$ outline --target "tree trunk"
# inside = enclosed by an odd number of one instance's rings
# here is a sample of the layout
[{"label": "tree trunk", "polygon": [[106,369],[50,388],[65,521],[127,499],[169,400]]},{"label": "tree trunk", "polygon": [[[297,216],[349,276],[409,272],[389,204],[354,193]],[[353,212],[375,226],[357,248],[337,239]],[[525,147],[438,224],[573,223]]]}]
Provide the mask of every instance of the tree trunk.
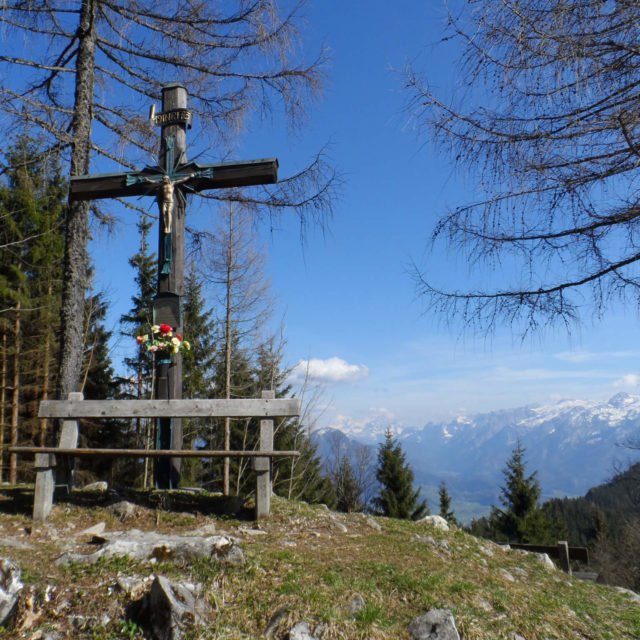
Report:
[{"label": "tree trunk", "polygon": [[2,337],[2,357],[0,369],[0,482],[2,482],[4,478],[3,471],[4,467],[3,465],[4,451],[5,431],[6,421],[5,423],[6,409],[6,385],[7,363],[7,336],[5,332]]},{"label": "tree trunk", "polygon": [[[232,325],[233,273],[232,275],[233,265],[233,214],[230,210],[229,215],[229,240],[227,248],[226,265],[226,306],[225,329],[225,398],[230,400],[231,396],[232,341]],[[225,456],[223,471],[223,494],[228,497],[230,489],[230,458]],[[231,421],[229,417],[225,417],[224,426],[224,451],[230,451]]]},{"label": "tree trunk", "polygon": [[[16,303],[16,312],[14,326],[14,342],[13,375],[12,404],[11,413],[10,436],[10,446],[16,446],[18,439],[19,402],[20,384],[21,335],[20,337],[21,321],[21,302]],[[9,482],[14,486],[17,482],[17,456],[13,452],[10,456],[9,473]]]},{"label": "tree trunk", "polygon": [[[85,296],[88,262],[87,251],[89,202],[71,202],[68,210],[65,228],[65,244],[61,322],[62,326],[59,383],[59,397],[64,400],[69,392],[77,391],[82,369],[83,346],[82,342]],[[82,0],[78,33],[78,51],[76,61],[76,79],[74,103],[74,114],[71,126],[73,137],[71,161],[71,177],[89,173],[92,109],[94,89],[96,36],[96,0]]]},{"label": "tree trunk", "polygon": [[[49,396],[51,353],[51,331],[46,322],[45,336],[43,350],[43,374],[42,383],[41,400],[47,400]],[[39,436],[38,438],[39,446],[45,446],[46,442],[46,437],[48,425],[48,418],[41,418],[39,422]],[[52,296],[53,286],[51,280],[48,285],[47,294],[47,309],[52,303]]]}]

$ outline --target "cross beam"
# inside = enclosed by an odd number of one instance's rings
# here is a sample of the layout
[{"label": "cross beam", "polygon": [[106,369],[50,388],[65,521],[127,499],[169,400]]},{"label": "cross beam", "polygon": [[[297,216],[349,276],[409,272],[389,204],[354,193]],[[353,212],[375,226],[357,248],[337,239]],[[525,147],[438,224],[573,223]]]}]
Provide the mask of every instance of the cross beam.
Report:
[{"label": "cross beam", "polygon": [[[174,175],[195,174],[183,187],[189,191],[199,192],[204,190],[277,183],[278,160],[274,158],[251,161],[210,164],[199,164],[194,162],[180,165]],[[134,172],[98,174],[71,178],[70,187],[70,199],[79,201],[110,198],[154,195],[165,171],[160,167],[146,167],[140,171]]]}]

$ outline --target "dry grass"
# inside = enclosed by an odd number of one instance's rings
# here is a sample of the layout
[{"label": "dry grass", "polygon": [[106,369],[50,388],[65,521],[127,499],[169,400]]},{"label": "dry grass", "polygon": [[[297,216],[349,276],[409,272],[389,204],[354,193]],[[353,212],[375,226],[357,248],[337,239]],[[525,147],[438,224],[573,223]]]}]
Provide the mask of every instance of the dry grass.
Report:
[{"label": "dry grass", "polygon": [[[274,514],[257,536],[250,521],[145,508],[132,521],[121,523],[100,506],[57,505],[48,524],[32,531],[29,517],[0,508],[0,553],[17,561],[24,570],[27,587],[16,630],[0,632],[0,638],[42,638],[46,629],[60,630],[62,637],[101,640],[144,637],[142,629],[128,619],[129,597],[114,588],[117,575],[147,576],[153,573],[203,583],[211,612],[209,626],[192,633],[190,638],[214,639],[261,638],[276,613],[280,614],[273,626],[273,638],[282,638],[297,621],[306,620],[322,639],[406,639],[409,621],[432,607],[452,609],[463,640],[510,640],[515,632],[529,640],[626,640],[640,637],[640,604],[608,587],[572,580],[560,571],[550,571],[534,556],[506,550],[458,531],[440,532],[423,525],[381,518],[376,519],[382,530],[375,530],[362,515],[338,515],[321,508],[275,499]],[[102,520],[110,531],[126,528],[151,529],[183,534],[207,524],[239,538],[248,560],[244,567],[223,567],[206,561],[182,567],[168,562],[151,565],[118,558],[91,565],[78,564],[61,569],[53,561],[67,546],[87,543],[78,532]],[[348,610],[354,594],[361,594],[367,606],[354,616]]]}]

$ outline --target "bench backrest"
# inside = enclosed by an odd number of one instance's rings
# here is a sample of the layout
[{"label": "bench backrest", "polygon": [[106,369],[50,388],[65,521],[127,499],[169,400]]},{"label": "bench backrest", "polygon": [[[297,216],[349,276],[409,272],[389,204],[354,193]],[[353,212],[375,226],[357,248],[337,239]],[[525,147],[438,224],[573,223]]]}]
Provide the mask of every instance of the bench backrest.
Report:
[{"label": "bench backrest", "polygon": [[300,401],[296,399],[252,399],[210,400],[198,399],[172,400],[44,400],[40,404],[38,417],[67,419],[86,418],[117,418],[162,417],[173,418],[204,417],[261,418],[300,416]]}]

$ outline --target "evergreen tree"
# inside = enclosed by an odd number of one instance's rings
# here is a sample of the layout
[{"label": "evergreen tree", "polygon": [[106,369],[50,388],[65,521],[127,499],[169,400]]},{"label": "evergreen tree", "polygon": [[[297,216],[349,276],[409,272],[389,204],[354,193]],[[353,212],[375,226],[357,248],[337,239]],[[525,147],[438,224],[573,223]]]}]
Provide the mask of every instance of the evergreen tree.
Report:
[{"label": "evergreen tree", "polygon": [[[274,432],[274,445],[277,450],[294,450],[299,452],[300,456],[274,460],[272,469],[273,477],[273,489],[275,493],[291,500],[303,500],[310,503],[320,503],[333,504],[334,497],[332,485],[322,472],[322,463],[317,453],[317,446],[311,441],[307,430],[298,418],[287,418],[276,421]],[[258,398],[263,390],[274,391],[276,398],[293,397],[292,386],[287,382],[290,371],[283,365],[283,343],[274,334],[258,344],[254,374],[255,378],[254,396]],[[257,435],[258,425],[256,420],[253,427]]]},{"label": "evergreen tree", "polygon": [[379,494],[374,498],[373,503],[378,513],[385,516],[404,519],[418,519],[428,514],[428,507],[426,501],[418,502],[421,489],[413,490],[414,476],[413,471],[406,461],[405,456],[400,445],[389,430],[387,430],[384,442],[379,445],[376,477],[381,486]]},{"label": "evergreen tree", "polygon": [[[23,136],[8,153],[13,167],[7,173],[7,182],[0,189],[0,310],[1,379],[0,384],[0,461],[4,467],[4,444],[44,444],[48,421],[37,419],[38,402],[50,396],[56,383],[54,367],[60,329],[58,316],[61,281],[62,236],[61,221],[63,217],[66,187],[61,180],[56,158],[43,155],[33,141]],[[9,460],[9,481],[16,482],[18,475],[18,458],[12,455]]]},{"label": "evergreen tree", "polygon": [[[215,394],[215,368],[216,362],[215,327],[212,310],[207,309],[200,280],[194,262],[191,262],[185,280],[185,289],[182,303],[183,337],[190,343],[191,349],[182,351],[183,388],[182,393],[184,398],[213,398]],[[208,440],[213,426],[211,419],[201,418],[183,419],[183,437],[186,448],[199,448]],[[207,467],[208,461],[192,458],[183,460],[181,472],[181,483],[198,485],[202,483],[204,471]]]},{"label": "evergreen tree", "polygon": [[195,263],[191,263],[185,281],[185,288],[182,304],[183,331],[184,337],[191,345],[191,349],[182,351],[183,381],[183,398],[212,398],[214,393],[215,381],[216,350],[215,327],[212,310],[206,308],[202,284],[198,276]]},{"label": "evergreen tree", "polygon": [[348,456],[344,456],[340,462],[333,479],[336,496],[336,510],[348,513],[362,511],[365,507],[362,497],[362,488],[355,476],[351,462]]},{"label": "evergreen tree", "polygon": [[128,312],[120,316],[121,331],[122,335],[130,339],[131,348],[135,350],[134,355],[124,358],[124,365],[133,372],[132,387],[127,393],[129,397],[137,399],[151,398],[152,388],[153,364],[152,354],[147,351],[144,345],[137,345],[134,338],[138,335],[149,332],[149,327],[152,323],[153,301],[156,289],[156,255],[150,251],[149,242],[149,235],[153,225],[149,219],[141,218],[137,225],[140,241],[139,249],[129,260],[129,265],[134,269],[136,289],[132,297],[132,305]]},{"label": "evergreen tree", "polygon": [[[129,259],[129,265],[134,269],[136,289],[132,297],[132,305],[128,312],[120,317],[121,334],[127,338],[133,354],[124,358],[124,364],[133,375],[121,381],[122,385],[123,397],[134,399],[148,399],[152,398],[154,367],[153,356],[143,344],[137,344],[134,339],[138,335],[148,333],[152,320],[153,301],[156,290],[156,255],[150,251],[149,236],[154,223],[147,218],[141,217],[137,224],[140,242],[138,251]],[[148,448],[152,446],[153,428],[153,420],[148,418],[136,418],[134,430],[129,432],[130,441],[123,444],[136,448]],[[142,473],[142,485],[146,487],[150,477],[150,460],[145,458]]]},{"label": "evergreen tree", "polygon": [[536,471],[527,476],[525,461],[525,448],[518,441],[503,471],[505,484],[501,489],[500,501],[504,509],[493,507],[491,516],[498,534],[510,541],[520,542],[543,543],[550,541],[550,526],[539,505],[541,490]]},{"label": "evergreen tree", "polygon": [[442,482],[439,487],[439,515],[450,523],[457,524],[454,512],[451,508],[451,498],[446,483]]},{"label": "evergreen tree", "polygon": [[[86,399],[111,399],[120,397],[120,381],[115,377],[108,343],[113,333],[104,326],[108,311],[108,304],[102,292],[90,294],[85,304],[85,349],[81,382],[81,389]],[[82,419],[80,433],[80,445],[98,448],[126,448],[133,439],[132,429],[127,421],[110,418],[96,420]],[[91,481],[100,478],[108,478],[111,484],[133,484],[134,479],[140,472],[141,465],[138,460],[128,459],[97,459],[85,460],[79,467],[79,477]]]}]

